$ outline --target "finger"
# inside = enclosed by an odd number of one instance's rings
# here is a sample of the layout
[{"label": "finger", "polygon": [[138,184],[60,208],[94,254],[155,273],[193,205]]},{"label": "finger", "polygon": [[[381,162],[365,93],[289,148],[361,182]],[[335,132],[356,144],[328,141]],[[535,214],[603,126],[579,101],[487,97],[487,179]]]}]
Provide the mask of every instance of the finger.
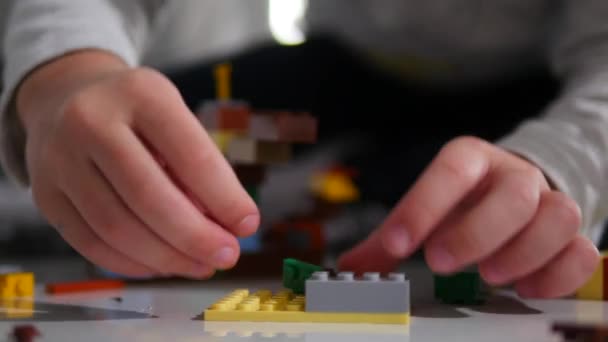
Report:
[{"label": "finger", "polygon": [[65,192],[81,215],[96,234],[106,243],[131,259],[136,261],[163,274],[179,274],[185,276],[199,278],[207,278],[213,271],[212,267],[198,262],[168,244],[144,225],[124,204],[98,169],[92,162],[84,160],[80,163],[78,171],[73,168],[65,171],[69,174],[71,182],[64,184]]},{"label": "finger", "polygon": [[129,258],[125,255],[115,250],[98,237],[96,235],[82,218],[76,209],[65,195],[58,192],[50,196],[45,205],[47,216],[64,240],[76,250],[84,257],[100,267],[126,276],[135,277],[147,277],[159,275],[155,270]]},{"label": "finger", "polygon": [[570,295],[584,284],[594,272],[600,260],[600,256],[599,252],[592,242],[584,237],[579,235],[573,240],[568,245],[552,262],[538,271],[515,283],[515,288],[520,296],[534,298],[555,298]]},{"label": "finger", "polygon": [[412,188],[402,199],[380,228],[380,240],[385,249],[396,258],[403,258],[415,251],[421,243],[433,230],[482,180],[490,168],[490,161],[487,155],[487,148],[486,144],[475,139],[469,138],[463,138],[454,141],[444,147],[417,181]]},{"label": "finger", "polygon": [[190,112],[177,92],[168,95],[166,101],[155,101],[154,106],[142,106],[147,112],[137,116],[135,124],[139,132],[159,153],[167,162],[169,167],[179,180],[211,214],[222,226],[236,234],[243,236],[253,234],[258,227],[260,219],[258,210],[253,200],[242,186],[231,167],[202,126]]},{"label": "finger", "polygon": [[386,273],[391,272],[397,267],[399,260],[387,252],[380,241],[380,236],[378,230],[368,238],[357,246],[340,257],[338,261],[338,269],[342,271],[348,271],[360,273],[369,272],[377,272]]},{"label": "finger", "polygon": [[581,222],[581,215],[579,207],[563,193],[550,191],[542,193],[539,208],[534,218],[522,232],[494,255],[480,263],[479,268],[481,274],[488,283],[494,285],[503,285],[530,274],[538,270],[556,256],[575,236]]},{"label": "finger", "polygon": [[537,209],[540,197],[540,186],[542,179],[542,175],[531,168],[530,171],[498,171],[496,175],[491,176],[494,181],[488,192],[480,198],[478,204],[468,211],[448,222],[430,238],[426,245],[425,254],[430,267],[437,273],[451,273],[472,263],[479,262],[493,253],[506,243],[526,226],[532,219]]},{"label": "finger", "polygon": [[207,264],[220,269],[233,267],[238,257],[239,249],[238,242],[235,237],[202,214],[186,196],[183,192],[178,189],[127,125],[117,127],[106,130],[100,138],[102,142],[91,146],[93,160],[121,198],[145,225],[149,227],[159,236],[180,251],[202,264]]}]

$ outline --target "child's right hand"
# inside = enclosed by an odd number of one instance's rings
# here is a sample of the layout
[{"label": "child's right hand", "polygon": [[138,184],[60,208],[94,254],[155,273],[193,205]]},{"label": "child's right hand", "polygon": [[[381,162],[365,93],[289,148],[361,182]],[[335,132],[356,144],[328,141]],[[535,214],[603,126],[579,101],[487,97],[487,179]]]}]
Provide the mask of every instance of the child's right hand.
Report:
[{"label": "child's right hand", "polygon": [[235,265],[239,255],[237,236],[251,235],[259,226],[259,212],[254,202],[240,184],[232,169],[199,123],[183,102],[177,89],[162,74],[146,69],[130,69],[115,57],[101,52],[85,51],[62,57],[35,70],[18,89],[16,106],[27,134],[26,161],[35,202],[47,219],[74,248],[91,261],[106,269],[131,276],[170,275],[204,278],[212,275],[215,269],[224,269]]}]

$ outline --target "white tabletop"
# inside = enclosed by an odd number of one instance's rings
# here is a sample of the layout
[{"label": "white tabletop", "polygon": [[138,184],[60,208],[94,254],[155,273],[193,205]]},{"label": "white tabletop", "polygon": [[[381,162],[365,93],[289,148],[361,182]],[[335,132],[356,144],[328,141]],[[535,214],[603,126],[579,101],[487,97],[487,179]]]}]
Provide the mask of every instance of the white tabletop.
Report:
[{"label": "white tabletop", "polygon": [[273,290],[280,288],[280,279],[255,280],[214,280],[203,282],[158,282],[134,284],[121,291],[104,291],[55,296],[46,296],[42,283],[38,283],[33,315],[22,319],[10,319],[6,316],[14,309],[3,307],[0,299],[0,341],[7,336],[15,324],[33,323],[43,335],[38,341],[223,341],[316,341],[371,341],[378,342],[401,341],[510,341],[560,341],[560,337],[550,332],[553,321],[601,322],[608,319],[608,306],[602,302],[580,301],[572,299],[523,301],[507,290],[500,291],[485,304],[479,307],[455,307],[438,304],[432,297],[431,275],[419,269],[409,273],[412,289],[412,323],[407,326],[393,325],[280,323],[206,322],[199,318],[204,309],[231,290],[244,287],[252,289],[267,288]]}]

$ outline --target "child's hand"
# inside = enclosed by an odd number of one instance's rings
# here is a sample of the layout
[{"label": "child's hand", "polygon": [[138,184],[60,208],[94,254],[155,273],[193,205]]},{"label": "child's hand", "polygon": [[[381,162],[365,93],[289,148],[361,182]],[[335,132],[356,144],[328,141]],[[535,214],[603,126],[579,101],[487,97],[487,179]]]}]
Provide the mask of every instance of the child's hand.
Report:
[{"label": "child's hand", "polygon": [[239,255],[239,246],[235,236],[244,236],[253,233],[259,224],[259,214],[255,204],[240,184],[231,168],[197,120],[184,104],[176,88],[162,74],[146,69],[128,69],[114,57],[96,52],[84,52],[61,58],[37,70],[25,82],[18,92],[17,107],[27,132],[26,158],[35,201],[43,213],[65,239],[83,255],[101,267],[130,276],[175,275],[202,278],[212,275],[216,268],[227,268],[234,265]]},{"label": "child's hand", "polygon": [[436,273],[451,273],[478,262],[481,275],[489,284],[502,285],[514,282],[519,295],[533,297],[557,297],[571,294],[589,278],[599,261],[599,253],[593,243],[577,233],[581,220],[578,206],[561,192],[552,191],[540,170],[530,163],[492,145],[474,138],[459,138],[446,145],[412,188],[399,203],[380,228],[365,241],[341,258],[340,268],[358,271],[372,270],[391,271],[401,259],[410,255],[423,243],[427,263]]}]

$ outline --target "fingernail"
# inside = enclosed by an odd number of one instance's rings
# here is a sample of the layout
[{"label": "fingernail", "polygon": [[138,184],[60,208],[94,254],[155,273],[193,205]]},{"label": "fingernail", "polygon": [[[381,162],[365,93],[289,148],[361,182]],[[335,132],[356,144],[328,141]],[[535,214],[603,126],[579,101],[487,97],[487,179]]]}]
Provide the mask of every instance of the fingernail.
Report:
[{"label": "fingernail", "polygon": [[408,251],[411,240],[406,228],[402,225],[397,225],[388,229],[385,236],[384,241],[385,248],[387,249],[390,254],[396,257],[403,257]]},{"label": "fingernail", "polygon": [[445,246],[439,245],[431,249],[430,255],[431,259],[431,263],[437,271],[442,272],[450,272],[454,267],[456,263],[456,259],[448,250]]},{"label": "fingernail", "polygon": [[240,233],[245,234],[250,234],[254,232],[258,228],[259,222],[259,215],[250,215],[243,218],[239,224],[238,224],[237,228]]},{"label": "fingernail", "polygon": [[212,258],[212,262],[216,267],[221,268],[228,267],[232,265],[236,256],[235,251],[231,248],[227,247],[223,247],[225,248],[222,248],[214,254]]}]

